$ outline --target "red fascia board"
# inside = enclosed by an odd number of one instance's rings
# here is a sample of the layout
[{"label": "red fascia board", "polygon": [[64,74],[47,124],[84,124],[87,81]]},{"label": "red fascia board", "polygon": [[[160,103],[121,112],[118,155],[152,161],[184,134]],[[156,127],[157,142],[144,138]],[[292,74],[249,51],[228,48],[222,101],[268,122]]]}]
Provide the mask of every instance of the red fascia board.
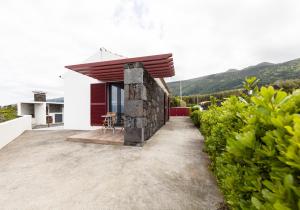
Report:
[{"label": "red fascia board", "polygon": [[93,77],[101,81],[124,81],[124,77]]},{"label": "red fascia board", "polygon": [[[109,69],[101,70],[95,69],[88,71],[83,72],[81,71],[77,71],[80,73],[91,75],[95,75],[110,74],[114,73],[123,74],[124,70],[125,69],[119,68],[117,69]],[[174,67],[172,66],[164,65],[166,66],[162,66],[158,67],[158,66],[154,68],[147,68],[145,69],[149,72],[158,71],[167,71],[165,70],[173,71]]]},{"label": "red fascia board", "polygon": [[[94,72],[86,73],[84,74],[92,77],[101,76],[110,76],[119,75],[123,75],[123,70],[121,69],[117,71],[103,72]],[[169,75],[169,73],[172,74],[174,73],[172,69],[168,68],[156,68],[158,69],[154,69],[146,70],[151,74],[158,73],[163,74],[164,74],[164,73]]]},{"label": "red fascia board", "polygon": [[[110,76],[94,76],[92,77],[100,80],[116,80],[116,79],[120,80],[124,80],[124,76],[112,75],[108,75]],[[152,74],[154,75],[150,74],[154,77],[154,76],[157,77],[161,78],[166,77],[172,76],[172,74]]]},{"label": "red fascia board", "polygon": [[[91,67],[87,66],[83,68],[83,67],[79,69],[80,68],[70,69],[81,73],[83,73],[88,72],[92,70],[92,71],[103,70],[103,71],[111,69],[124,69],[124,64],[115,64],[117,65],[103,66]],[[145,69],[150,68],[155,65],[173,65],[173,61],[171,58],[170,60],[158,61],[154,61],[150,63],[144,62],[143,62]]]},{"label": "red fascia board", "polygon": [[[124,65],[114,65],[110,66],[98,67],[93,67],[89,68],[74,70],[81,73],[92,72],[90,71],[97,72],[99,71],[104,72],[108,72],[112,70],[115,70],[124,69]],[[163,68],[165,67],[174,68],[173,60],[168,62],[161,63],[149,64],[144,64],[145,69],[156,68],[154,67]]]},{"label": "red fascia board", "polygon": [[165,77],[170,76],[174,76],[174,73],[169,71],[170,72],[154,72],[152,73],[150,72],[151,75],[154,75],[167,76]]},{"label": "red fascia board", "polygon": [[[108,81],[124,81],[124,77],[93,77],[98,80],[107,82]],[[167,76],[163,75],[153,75],[153,77],[158,78],[163,78]]]},{"label": "red fascia board", "polygon": [[[95,78],[99,80],[106,81],[122,81],[124,80],[124,76],[116,75],[111,75],[107,76],[108,75],[104,76],[93,76],[91,77]],[[167,73],[160,74],[162,73],[156,73],[154,74],[150,74],[154,77],[159,78],[167,77],[175,75],[171,73],[165,74]]]},{"label": "red fascia board", "polygon": [[[86,73],[85,75],[92,77],[110,77],[123,76],[123,71],[118,71],[120,72],[112,72],[100,73],[102,72],[96,73]],[[158,69],[160,70],[151,71],[147,71],[152,75],[159,74],[163,76],[165,75],[166,77],[173,76],[174,76],[174,71],[169,69]]]},{"label": "red fascia board", "polygon": [[[96,78],[103,78],[107,79],[118,78],[123,78],[124,76],[124,75],[119,73],[113,72],[112,73],[100,74],[85,74],[88,76]],[[151,74],[153,76],[157,76],[164,77],[173,76],[174,74],[174,72],[173,71],[165,70],[162,70],[158,71],[153,71],[151,72],[150,70],[149,74]]]},{"label": "red fascia board", "polygon": [[170,52],[169,54],[165,54],[148,56],[141,57],[129,58],[114,60],[98,62],[89,63],[73,65],[65,66],[67,68],[73,70],[79,69],[89,66],[87,67],[105,66],[120,64],[123,64],[137,62],[143,62],[160,60],[164,60],[173,56],[172,55]]}]

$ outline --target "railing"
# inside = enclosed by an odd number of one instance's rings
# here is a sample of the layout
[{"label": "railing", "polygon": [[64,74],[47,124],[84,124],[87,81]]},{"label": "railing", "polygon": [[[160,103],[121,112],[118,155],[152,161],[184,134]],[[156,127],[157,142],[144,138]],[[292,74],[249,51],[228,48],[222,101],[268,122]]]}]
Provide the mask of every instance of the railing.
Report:
[{"label": "railing", "polygon": [[30,130],[32,129],[32,125],[31,122],[32,118],[31,115],[24,115],[24,116],[11,120],[1,123],[0,124],[0,149],[9,143],[24,132],[26,130]]},{"label": "railing", "polygon": [[190,108],[188,107],[171,107],[170,110],[170,116],[189,116],[190,112]]}]

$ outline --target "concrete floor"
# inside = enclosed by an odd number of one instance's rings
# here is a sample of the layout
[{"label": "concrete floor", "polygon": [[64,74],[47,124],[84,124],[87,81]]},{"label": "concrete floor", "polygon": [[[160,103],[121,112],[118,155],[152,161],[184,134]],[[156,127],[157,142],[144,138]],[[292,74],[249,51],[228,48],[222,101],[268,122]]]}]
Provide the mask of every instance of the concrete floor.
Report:
[{"label": "concrete floor", "polygon": [[67,137],[81,132],[64,130],[50,131],[28,131],[2,149],[0,151],[0,203],[1,209],[133,209],[201,209],[205,210],[218,208],[223,199],[210,172],[207,168],[208,160],[206,155],[201,151],[203,138],[188,118],[172,118],[170,122],[157,132],[147,143],[143,148],[114,145],[86,144],[76,142],[64,141]]}]

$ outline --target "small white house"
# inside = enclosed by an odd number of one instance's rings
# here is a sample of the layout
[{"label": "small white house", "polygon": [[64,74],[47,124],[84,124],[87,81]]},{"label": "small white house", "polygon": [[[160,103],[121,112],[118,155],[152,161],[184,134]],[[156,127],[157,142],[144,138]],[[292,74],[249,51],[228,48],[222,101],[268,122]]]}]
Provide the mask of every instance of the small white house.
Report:
[{"label": "small white house", "polygon": [[[92,130],[93,128],[91,121],[91,84],[104,83],[101,81],[96,79],[79,73],[71,70],[69,70],[63,75],[64,83],[64,94],[65,110],[64,127],[65,129],[84,130]],[[100,49],[87,59],[83,63],[89,63],[110,60],[114,60],[124,58],[123,56],[113,53],[109,51],[104,48],[100,48]]]},{"label": "small white house", "polygon": [[169,120],[169,97],[170,93],[164,79],[175,75],[172,53],[126,58],[108,51],[101,47],[98,52],[83,63],[65,66],[68,70],[63,76],[64,80],[65,118],[64,129],[86,130],[90,130],[102,125],[108,113],[114,112],[116,117],[115,126],[122,126],[124,131],[124,145],[143,145],[144,141],[149,139],[153,134]]},{"label": "small white house", "polygon": [[50,119],[53,124],[62,123],[64,122],[64,104],[63,100],[46,100],[46,93],[42,92],[35,91],[34,94],[34,101],[25,101],[17,103],[17,112],[18,116],[29,115],[33,116],[32,117],[32,124],[35,125],[45,125],[48,123],[47,120],[47,116],[49,120]]}]

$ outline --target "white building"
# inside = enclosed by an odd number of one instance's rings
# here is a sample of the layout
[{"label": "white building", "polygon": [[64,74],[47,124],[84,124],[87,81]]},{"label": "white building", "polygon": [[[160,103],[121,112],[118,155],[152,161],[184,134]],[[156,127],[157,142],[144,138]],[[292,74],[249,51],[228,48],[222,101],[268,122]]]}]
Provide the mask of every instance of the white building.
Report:
[{"label": "white building", "polygon": [[[101,83],[101,81],[70,70],[69,70],[63,75],[64,83],[64,101],[65,105],[64,122],[64,129],[85,130],[92,130],[93,128],[91,124],[91,84]],[[119,59],[124,58],[123,56],[113,53],[109,51],[104,48],[100,48],[100,50],[98,51],[82,63],[87,63],[98,62],[102,61]]]},{"label": "white building", "polygon": [[[96,128],[92,126],[99,124],[92,118],[99,113],[104,113],[107,111],[119,112],[123,112],[124,106],[124,88],[123,81],[113,78],[106,80],[95,79],[95,77],[85,75],[72,70],[68,70],[63,76],[64,82],[64,101],[65,105],[64,122],[64,129],[87,130],[91,130]],[[126,57],[113,53],[109,51],[104,48],[99,48],[101,49],[82,63],[84,64],[89,64],[106,61],[112,61],[122,59],[126,59]],[[102,83],[106,84],[106,96],[104,102],[106,107],[101,108],[106,111],[93,111],[97,105],[93,106],[92,104],[97,104],[92,102],[91,95],[93,95],[92,90],[98,92],[94,94],[101,94],[102,90],[96,90],[91,87],[96,84]],[[155,78],[155,80],[162,89],[168,94],[169,94],[165,83],[163,79],[159,78]],[[119,96],[114,99],[113,95],[117,94],[113,92],[118,92]],[[112,107],[115,106],[121,107],[117,110]]]},{"label": "white building", "polygon": [[[18,116],[29,115],[33,116],[32,117],[32,124],[35,125],[47,125],[48,122],[55,124],[64,122],[64,104],[63,100],[46,100],[46,94],[43,92],[34,92],[34,100],[32,101],[25,101],[17,103],[17,112]],[[51,120],[47,122],[47,118]]]}]

